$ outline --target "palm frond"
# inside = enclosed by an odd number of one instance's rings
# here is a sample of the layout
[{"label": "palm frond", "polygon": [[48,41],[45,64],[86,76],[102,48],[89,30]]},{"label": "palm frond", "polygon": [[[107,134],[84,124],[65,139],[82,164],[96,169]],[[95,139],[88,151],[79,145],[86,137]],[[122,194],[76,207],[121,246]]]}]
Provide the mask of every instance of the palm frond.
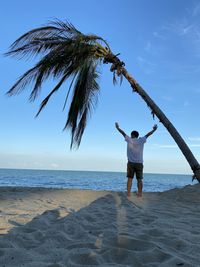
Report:
[{"label": "palm frond", "polygon": [[36,114],[36,118],[42,110],[46,105],[48,102],[50,98],[61,86],[66,79],[66,75],[64,76],[63,76],[61,80],[59,82],[54,88],[42,102],[39,109],[38,113]]},{"label": "palm frond", "polygon": [[72,79],[72,80],[69,87],[65,100],[63,107],[63,112],[65,108],[67,103],[68,98],[72,88],[74,81],[76,77],[77,73],[75,73],[73,78]]},{"label": "palm frond", "polygon": [[69,41],[70,42],[74,39],[79,35],[83,35],[71,24],[67,22],[65,23],[59,20],[57,20],[55,21],[50,22],[48,26],[46,26],[34,29],[26,33],[19,38],[11,45],[10,50],[4,55],[13,56],[17,56],[21,55],[21,57],[32,55],[44,52],[47,52],[54,47],[58,46],[63,42]]},{"label": "palm frond", "polygon": [[[34,67],[23,74],[7,93],[10,96],[14,95],[19,93],[31,84],[33,85],[30,95],[29,100],[33,101],[38,97],[44,81],[51,77],[60,80],[42,102],[36,117],[41,112],[48,102],[50,98],[62,85],[68,78],[72,79],[64,104],[64,109],[68,99],[70,91],[73,90],[71,104],[69,109],[68,116],[64,129],[69,128],[72,134],[71,147],[74,145],[79,146],[87,122],[88,116],[95,106],[97,98],[97,93],[99,89],[98,85],[96,81],[98,77],[96,70],[97,64],[101,62],[103,57],[111,50],[104,39],[96,35],[84,35],[71,24],[57,20],[46,26],[31,30],[20,37],[11,46],[6,56],[19,56],[20,58],[38,55],[42,56],[38,63],[36,63]],[[106,47],[101,46],[102,42]]]},{"label": "palm frond", "polygon": [[89,45],[85,45],[77,41],[70,44],[72,45],[65,46],[65,44],[61,45],[57,48],[52,50],[39,61],[35,66],[35,67],[25,73],[12,87],[8,92],[9,95],[13,95],[17,94],[23,90],[30,82],[34,82],[34,86],[30,96],[30,100],[33,101],[38,96],[43,82],[51,76],[55,78],[59,78],[65,76],[68,78],[78,72],[80,67],[88,58],[92,57],[93,47]]},{"label": "palm frond", "polygon": [[87,122],[88,116],[97,104],[97,100],[99,89],[98,83],[97,82],[98,74],[96,70],[96,64],[93,60],[89,60],[83,64],[76,79],[74,87],[74,91],[72,100],[68,115],[68,118],[64,129],[70,128],[72,133],[71,146],[75,145],[79,147],[84,130]]},{"label": "palm frond", "polygon": [[37,76],[37,70],[38,66],[36,64],[36,66],[32,68],[23,74],[14,85],[10,88],[6,94],[9,96],[12,96],[21,93],[21,91],[25,89],[27,85],[34,81]]}]

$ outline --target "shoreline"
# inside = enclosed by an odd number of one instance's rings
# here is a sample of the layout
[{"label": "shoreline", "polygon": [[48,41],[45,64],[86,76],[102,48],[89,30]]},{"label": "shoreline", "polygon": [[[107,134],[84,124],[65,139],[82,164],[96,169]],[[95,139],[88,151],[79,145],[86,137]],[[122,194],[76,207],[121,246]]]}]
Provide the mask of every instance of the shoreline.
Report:
[{"label": "shoreline", "polygon": [[188,185],[180,189],[172,189],[162,192],[144,192],[142,198],[137,198],[134,191],[129,199],[124,192],[69,189],[61,189],[37,187],[0,187],[0,261],[5,267],[24,266],[30,267],[37,266],[43,267],[86,266],[98,265],[103,266],[194,266],[198,266],[200,259],[199,253],[200,247],[200,226],[199,222],[200,184]]}]

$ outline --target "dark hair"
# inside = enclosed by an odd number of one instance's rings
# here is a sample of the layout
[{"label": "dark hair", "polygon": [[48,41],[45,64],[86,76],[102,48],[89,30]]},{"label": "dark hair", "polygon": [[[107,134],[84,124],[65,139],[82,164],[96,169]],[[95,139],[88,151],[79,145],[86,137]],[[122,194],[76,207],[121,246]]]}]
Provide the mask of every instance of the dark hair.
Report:
[{"label": "dark hair", "polygon": [[131,137],[135,137],[138,138],[139,134],[137,131],[132,131],[131,133]]}]

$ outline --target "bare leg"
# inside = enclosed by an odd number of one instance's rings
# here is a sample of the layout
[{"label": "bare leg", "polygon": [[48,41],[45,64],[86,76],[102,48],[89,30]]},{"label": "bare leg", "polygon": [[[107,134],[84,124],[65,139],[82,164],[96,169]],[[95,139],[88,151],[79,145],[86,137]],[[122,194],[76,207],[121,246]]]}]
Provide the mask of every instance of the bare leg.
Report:
[{"label": "bare leg", "polygon": [[138,192],[137,196],[140,197],[142,197],[142,192],[143,184],[142,179],[138,179],[137,182]]},{"label": "bare leg", "polygon": [[127,184],[127,196],[130,197],[131,196],[131,192],[132,182],[133,179],[128,177]]}]

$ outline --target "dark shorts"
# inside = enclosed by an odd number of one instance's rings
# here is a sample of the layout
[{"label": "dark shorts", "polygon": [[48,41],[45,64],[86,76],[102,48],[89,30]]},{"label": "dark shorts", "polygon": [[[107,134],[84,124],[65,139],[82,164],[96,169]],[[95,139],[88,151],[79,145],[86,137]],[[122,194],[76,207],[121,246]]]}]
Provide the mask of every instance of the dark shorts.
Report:
[{"label": "dark shorts", "polygon": [[136,163],[128,162],[127,165],[127,177],[131,178],[135,177],[133,176],[136,175],[136,178],[139,179],[143,179],[143,164],[141,163]]}]

